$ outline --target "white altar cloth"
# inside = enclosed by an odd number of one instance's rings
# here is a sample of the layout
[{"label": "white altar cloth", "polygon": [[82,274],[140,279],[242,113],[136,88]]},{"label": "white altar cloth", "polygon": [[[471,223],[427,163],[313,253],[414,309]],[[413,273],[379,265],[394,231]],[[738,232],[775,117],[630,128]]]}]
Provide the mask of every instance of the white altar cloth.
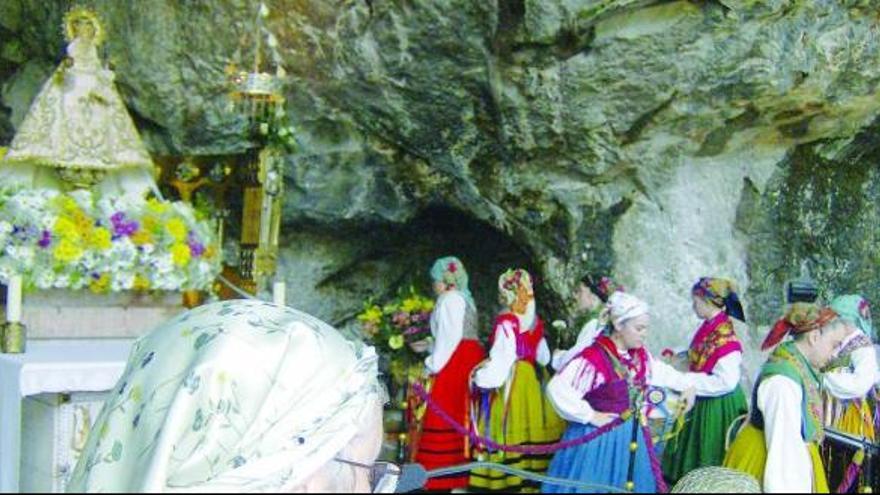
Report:
[{"label": "white altar cloth", "polygon": [[76,339],[60,340],[28,340],[26,353],[20,354],[0,354],[0,436],[0,493],[19,492],[19,471],[22,435],[21,426],[22,401],[24,397],[43,393],[98,392],[111,390],[124,371],[130,349],[134,341],[130,339],[82,340]]}]

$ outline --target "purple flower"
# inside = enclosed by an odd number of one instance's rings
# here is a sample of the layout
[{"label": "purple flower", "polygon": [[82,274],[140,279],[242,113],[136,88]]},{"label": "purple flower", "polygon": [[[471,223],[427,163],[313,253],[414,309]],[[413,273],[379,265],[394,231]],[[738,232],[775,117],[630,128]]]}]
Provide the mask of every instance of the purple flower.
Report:
[{"label": "purple flower", "polygon": [[126,221],[125,214],[124,212],[118,212],[111,216],[111,222],[113,229],[114,238],[124,237],[122,236],[130,237],[134,235],[140,227],[137,221]]},{"label": "purple flower", "polygon": [[49,247],[51,243],[51,234],[48,230],[43,230],[42,235],[38,243],[39,247],[44,249]]},{"label": "purple flower", "polygon": [[188,238],[188,245],[190,249],[192,256],[197,258],[201,257],[205,253],[206,249],[204,245],[193,237]]}]

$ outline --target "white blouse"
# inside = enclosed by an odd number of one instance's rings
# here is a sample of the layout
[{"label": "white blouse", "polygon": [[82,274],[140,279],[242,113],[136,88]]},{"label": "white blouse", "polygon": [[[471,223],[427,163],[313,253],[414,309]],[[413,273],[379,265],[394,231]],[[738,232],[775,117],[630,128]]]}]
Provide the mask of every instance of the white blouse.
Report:
[{"label": "white blouse", "polygon": [[463,338],[465,315],[467,308],[467,301],[459,291],[452,290],[439,295],[431,315],[430,325],[434,343],[430,354],[425,360],[426,369],[432,374],[438,374],[447,364]]},{"label": "white blouse", "polygon": [[[824,384],[830,394],[839,399],[852,399],[865,397],[874,385],[880,378],[878,367],[877,357],[874,346],[867,346],[853,351],[851,355],[851,369],[842,369],[825,373],[823,378]],[[861,332],[855,332],[841,344],[841,348],[845,346],[854,338],[861,336]]]},{"label": "white blouse", "polygon": [[[596,413],[591,406],[583,397],[586,393],[606,383],[604,377],[598,373],[594,365],[582,357],[576,357],[557,374],[550,381],[547,387],[547,395],[561,417],[567,421],[587,424],[591,424]],[[666,363],[655,359],[649,353],[648,373],[647,378],[650,385],[671,389],[680,392],[694,386],[687,374],[678,371]]]},{"label": "white blouse", "polygon": [[765,440],[767,448],[767,456],[764,472],[763,488],[765,493],[811,493],[813,486],[813,471],[812,462],[807,445],[802,437],[802,389],[798,383],[786,376],[776,375],[761,382],[757,396],[757,406],[763,415]]},{"label": "white blouse", "polygon": [[557,371],[562,370],[565,365],[578,356],[588,347],[593,344],[595,340],[601,332],[602,328],[598,319],[592,319],[584,325],[579,333],[575,344],[571,349],[565,350],[558,350],[553,353],[552,366]]},{"label": "white blouse", "polygon": [[[474,373],[474,383],[479,387],[485,389],[494,389],[499,388],[508,382],[514,365],[517,360],[517,347],[514,327],[510,321],[504,321],[495,328],[494,341],[489,353],[488,361]],[[542,338],[538,346],[536,360],[539,365],[546,366],[550,361],[550,351],[546,339]]]},{"label": "white blouse", "polygon": [[729,354],[718,360],[711,373],[691,372],[686,373],[687,379],[695,389],[697,397],[720,397],[728,394],[734,391],[739,385],[742,373],[742,352],[737,351]]}]

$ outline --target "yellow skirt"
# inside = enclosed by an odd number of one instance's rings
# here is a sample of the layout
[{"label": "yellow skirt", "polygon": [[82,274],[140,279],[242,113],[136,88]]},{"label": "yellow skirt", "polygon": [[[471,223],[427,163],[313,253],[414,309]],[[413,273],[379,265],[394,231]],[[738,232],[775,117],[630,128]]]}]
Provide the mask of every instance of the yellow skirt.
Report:
[{"label": "yellow skirt", "polygon": [[[495,392],[491,401],[489,424],[480,424],[480,432],[499,444],[516,445],[543,445],[557,442],[564,431],[565,423],[557,414],[544,394],[540,375],[545,371],[522,360],[515,364],[509,396],[505,397],[501,391]],[[469,491],[482,493],[499,491],[504,492],[537,493],[541,490],[539,483],[492,469],[479,468],[471,471]],[[525,454],[510,452],[488,452],[477,450],[476,455],[479,460],[502,464],[538,474],[545,474],[553,454]]]},{"label": "yellow skirt", "polygon": [[[752,476],[763,486],[764,472],[767,454],[764,432],[749,424],[737,436],[727,453],[723,466],[743,472]],[[808,447],[813,467],[813,493],[830,493],[823,463],[820,454],[818,446],[811,442]]]},{"label": "yellow skirt", "polygon": [[873,415],[869,404],[867,400],[861,399],[862,400],[849,402],[846,406],[842,416],[838,418],[833,422],[833,426],[840,431],[860,437],[866,438],[873,442],[875,439],[875,434],[873,422]]}]

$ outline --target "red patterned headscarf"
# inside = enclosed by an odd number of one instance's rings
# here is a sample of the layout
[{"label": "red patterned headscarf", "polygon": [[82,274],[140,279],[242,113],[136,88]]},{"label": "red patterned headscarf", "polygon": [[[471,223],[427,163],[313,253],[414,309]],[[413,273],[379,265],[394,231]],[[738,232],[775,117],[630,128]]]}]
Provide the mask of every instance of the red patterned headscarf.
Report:
[{"label": "red patterned headscarf", "polygon": [[762,345],[762,350],[766,350],[778,345],[788,334],[797,335],[812,332],[820,329],[838,317],[835,311],[826,307],[821,308],[815,304],[798,302],[793,304],[785,316],[776,322]]}]

